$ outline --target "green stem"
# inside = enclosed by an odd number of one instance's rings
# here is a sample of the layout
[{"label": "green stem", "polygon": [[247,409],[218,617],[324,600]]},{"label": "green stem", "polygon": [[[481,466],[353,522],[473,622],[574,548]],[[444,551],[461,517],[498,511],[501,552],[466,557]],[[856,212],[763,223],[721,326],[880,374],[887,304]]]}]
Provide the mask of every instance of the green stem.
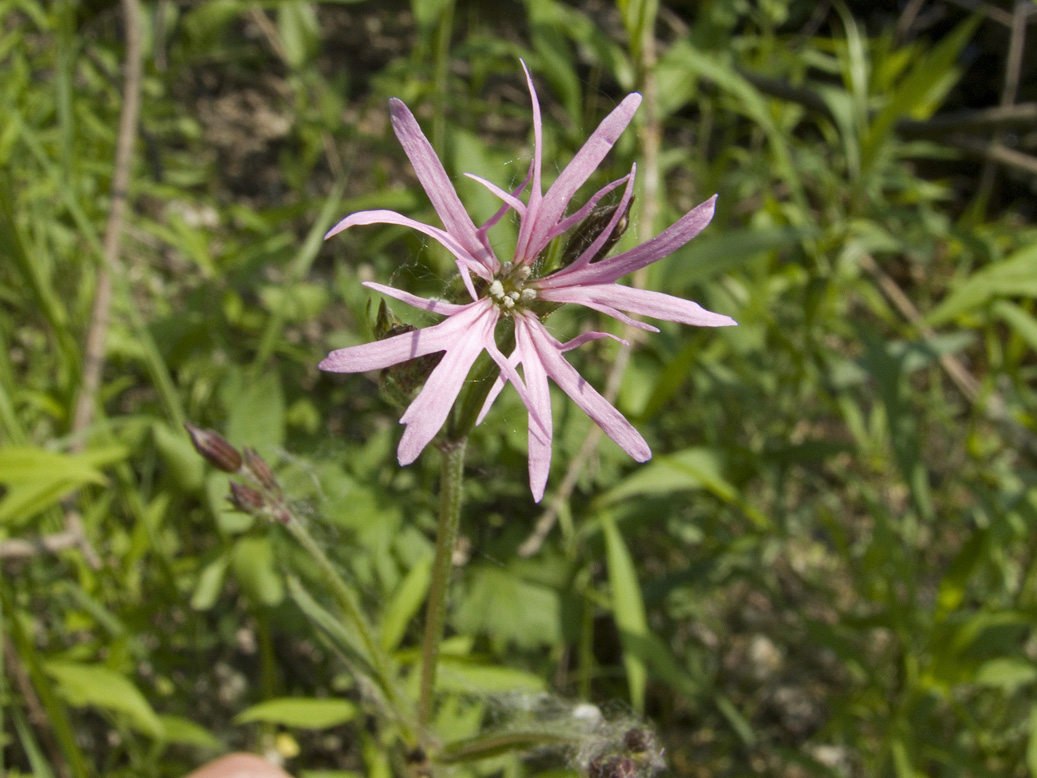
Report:
[{"label": "green stem", "polygon": [[297,516],[293,515],[285,525],[288,530],[316,563],[347,619],[357,631],[372,667],[378,676],[378,681],[387,698],[387,702],[401,721],[406,721],[405,712],[396,693],[392,675],[389,669],[389,660],[376,640],[372,629],[361,611],[352,591],[340,575],[335,567]]},{"label": "green stem", "polygon": [[458,439],[446,441],[441,447],[442,455],[440,506],[435,555],[426,609],[425,629],[422,646],[422,661],[418,719],[419,731],[424,733],[431,715],[440,643],[442,638],[446,605],[446,596],[452,565],[452,559],[458,532],[462,494],[464,461],[467,438],[462,436]]}]

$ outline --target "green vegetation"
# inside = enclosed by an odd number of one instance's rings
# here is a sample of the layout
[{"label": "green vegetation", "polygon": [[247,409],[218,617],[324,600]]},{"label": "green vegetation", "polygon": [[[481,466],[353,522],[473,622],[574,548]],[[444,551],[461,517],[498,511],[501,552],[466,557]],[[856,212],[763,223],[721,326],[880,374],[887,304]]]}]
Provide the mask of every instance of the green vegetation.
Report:
[{"label": "green vegetation", "polygon": [[[619,379],[617,404],[651,443],[655,458],[639,466],[607,439],[584,446],[593,424],[569,402],[555,402],[555,453],[545,502],[533,505],[526,478],[526,410],[510,388],[468,442],[464,504],[438,674],[437,757],[458,775],[573,776],[593,758],[620,750],[640,716],[650,723],[674,776],[1037,776],[1037,254],[1035,141],[1033,7],[969,14],[956,2],[907,3],[899,17],[865,3],[758,2],[401,2],[4,0],[0,2],[0,615],[3,637],[0,773],[13,776],[176,778],[226,750],[279,753],[294,776],[403,776],[416,722],[397,712],[418,700],[422,604],[430,581],[438,500],[438,452],[402,469],[395,460],[400,410],[370,376],[322,375],[316,366],[329,350],[371,340],[379,305],[368,278],[434,296],[454,273],[449,255],[403,228],[367,227],[321,242],[332,223],[358,208],[391,208],[427,222],[437,221],[388,125],[389,96],[412,107],[478,223],[499,206],[465,171],[511,188],[523,180],[531,153],[529,109],[518,58],[530,64],[545,112],[545,175],[553,176],[618,100],[637,89],[646,102],[588,189],[638,167],[640,182],[623,248],[651,236],[715,192],[719,211],[706,232],[637,281],[738,319],[740,327],[709,331],[667,324],[629,352],[603,339],[568,355],[596,388]],[[253,449],[272,467],[292,522],[255,518],[226,501],[230,480],[193,451],[185,420]],[[567,338],[605,319],[561,308],[550,321]],[[119,126],[139,97],[136,137],[119,166]],[[1016,88],[1002,88],[1004,51],[1023,56]],[[394,302],[391,310],[410,325],[434,321]],[[581,700],[600,705],[606,721],[593,729]],[[141,79],[125,78],[138,49]],[[548,745],[529,759],[513,749]]]}]

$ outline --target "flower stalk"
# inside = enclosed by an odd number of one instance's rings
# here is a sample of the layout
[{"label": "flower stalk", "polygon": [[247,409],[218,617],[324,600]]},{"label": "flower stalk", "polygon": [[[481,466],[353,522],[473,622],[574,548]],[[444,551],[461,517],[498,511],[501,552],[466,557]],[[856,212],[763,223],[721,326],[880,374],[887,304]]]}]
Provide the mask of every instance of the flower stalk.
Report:
[{"label": "flower stalk", "polygon": [[463,436],[448,441],[441,446],[442,455],[439,516],[436,537],[435,555],[426,607],[425,625],[421,655],[421,677],[418,716],[419,731],[424,733],[432,715],[440,643],[443,635],[447,593],[458,532],[463,491],[464,461],[467,439]]}]

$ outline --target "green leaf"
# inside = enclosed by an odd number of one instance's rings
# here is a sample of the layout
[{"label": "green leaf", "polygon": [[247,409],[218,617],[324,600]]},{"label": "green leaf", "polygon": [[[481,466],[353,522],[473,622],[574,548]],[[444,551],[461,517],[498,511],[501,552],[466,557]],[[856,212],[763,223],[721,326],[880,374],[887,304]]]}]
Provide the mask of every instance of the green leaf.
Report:
[{"label": "green leaf", "polygon": [[1025,759],[1027,767],[1032,778],[1037,778],[1037,702],[1030,707],[1029,722],[1029,734],[1026,748]]},{"label": "green leaf", "polygon": [[242,537],[237,540],[231,552],[231,564],[235,575],[245,591],[255,602],[267,606],[279,605],[284,596],[284,584],[281,574],[275,567],[273,550],[270,538],[266,536],[260,537]]},{"label": "green leaf", "polygon": [[940,583],[937,598],[937,617],[946,615],[957,609],[964,599],[967,584],[979,561],[983,558],[989,533],[985,530],[977,530],[969,538],[958,553]]},{"label": "green leaf", "polygon": [[[457,764],[480,761],[512,752],[524,753],[538,749],[563,746],[577,746],[581,738],[579,734],[567,733],[563,730],[555,731],[518,730],[481,734],[471,738],[445,744],[437,755],[437,762],[448,764]],[[542,778],[545,774],[540,772],[537,778]],[[560,774],[568,776],[573,774],[566,772]]]},{"label": "green leaf", "polygon": [[1037,666],[1033,662],[1018,658],[1002,657],[983,662],[976,673],[975,682],[980,685],[998,687],[1010,692],[1021,686],[1027,686],[1037,681]]},{"label": "green leaf", "polygon": [[54,679],[61,694],[74,706],[94,707],[125,714],[130,725],[142,732],[156,738],[163,738],[165,734],[161,721],[145,698],[133,683],[122,675],[102,665],[92,665],[63,661],[45,662],[45,672]]},{"label": "green leaf", "polygon": [[411,0],[411,9],[416,24],[421,30],[428,31],[433,27],[453,0]]},{"label": "green leaf", "polygon": [[298,68],[305,64],[319,48],[320,40],[320,27],[313,4],[299,0],[290,0],[279,5],[277,24],[279,36],[283,47],[285,61],[293,68]]},{"label": "green leaf", "polygon": [[205,462],[195,450],[190,440],[182,428],[175,430],[164,422],[156,420],[152,425],[152,431],[157,449],[162,459],[165,470],[181,490],[189,492],[199,491],[203,488],[205,479]]},{"label": "green leaf", "polygon": [[385,606],[382,621],[381,642],[384,649],[391,652],[398,646],[404,635],[408,626],[416,615],[427,594],[433,559],[429,556],[416,563],[396,589]]},{"label": "green leaf", "polygon": [[93,483],[102,484],[106,481],[97,468],[122,459],[128,454],[124,447],[111,447],[90,450],[81,454],[74,455],[32,447],[0,447],[0,482],[8,485],[30,483],[51,479],[74,481],[78,483]]},{"label": "green leaf", "polygon": [[773,526],[771,520],[752,505],[742,500],[737,488],[725,479],[722,474],[725,463],[724,453],[717,449],[705,447],[693,447],[673,454],[656,457],[650,464],[638,469],[600,497],[601,504],[607,506],[638,496],[662,496],[680,492],[704,489],[724,501],[738,505],[745,515],[759,528],[767,529]]},{"label": "green leaf", "polygon": [[477,663],[463,658],[441,655],[437,684],[440,691],[462,693],[493,694],[511,691],[544,691],[546,687],[545,682],[537,675],[513,668]]},{"label": "green leaf", "polygon": [[374,681],[378,676],[372,666],[372,662],[364,648],[361,638],[347,627],[340,618],[334,615],[317,602],[295,576],[288,578],[288,588],[293,600],[312,623],[323,631],[333,645],[343,653]]},{"label": "green leaf", "polygon": [[923,56],[919,56],[913,69],[899,83],[882,109],[871,124],[862,144],[862,162],[865,169],[876,157],[878,150],[885,141],[898,119],[905,117],[920,119],[927,118],[939,105],[947,91],[957,79],[960,71],[954,67],[961,51],[971,38],[981,18],[978,14],[974,15],[963,22]]},{"label": "green leaf", "polygon": [[694,447],[672,454],[657,457],[649,464],[636,470],[603,495],[600,499],[603,505],[611,505],[634,496],[659,495],[691,490],[707,489],[726,501],[732,501],[737,495],[737,490],[722,477],[723,458],[720,452],[712,448]]},{"label": "green leaf", "polygon": [[999,318],[1011,327],[1026,343],[1033,351],[1037,352],[1037,318],[1016,304],[1005,300],[997,300],[992,306],[991,310]]},{"label": "green leaf", "polygon": [[88,484],[105,484],[105,478],[98,468],[125,458],[127,449],[115,446],[95,449],[74,455],[32,447],[12,447],[0,448],[0,483],[8,487],[0,503],[0,523],[22,524],[76,490]]},{"label": "green leaf", "polygon": [[619,532],[610,516],[603,514],[601,521],[605,536],[608,565],[608,574],[612,593],[613,615],[618,628],[623,646],[623,659],[626,669],[632,707],[639,713],[643,712],[647,677],[647,670],[644,659],[631,643],[630,638],[644,640],[649,633],[643,602],[632,558]]},{"label": "green leaf", "polygon": [[1037,273],[1033,272],[1037,264],[1037,244],[1033,244],[1000,261],[985,267],[958,284],[953,292],[931,311],[927,318],[929,325],[937,326],[953,319],[960,315],[983,305],[997,296],[1012,297],[1024,296],[1037,297]]},{"label": "green leaf", "polygon": [[330,301],[330,293],[326,287],[311,283],[299,282],[288,286],[265,286],[259,290],[259,296],[265,308],[272,312],[279,312],[283,322],[291,323],[308,320],[317,317]]},{"label": "green leaf", "polygon": [[727,697],[722,694],[717,694],[714,700],[717,707],[744,745],[750,747],[756,744],[756,737],[751,724]]},{"label": "green leaf", "polygon": [[202,569],[190,601],[191,608],[198,611],[206,611],[212,608],[224,586],[226,572],[230,562],[230,557],[224,553]]},{"label": "green leaf", "polygon": [[738,229],[719,234],[707,232],[674,253],[669,261],[659,263],[659,286],[669,291],[685,289],[692,285],[729,272],[759,257],[796,246],[817,234],[817,228],[773,227],[753,229]]},{"label": "green leaf", "polygon": [[486,631],[496,639],[531,648],[542,644],[558,645],[562,642],[561,621],[561,604],[559,593],[551,588],[525,579],[509,570],[487,567],[473,568],[469,575],[467,596],[455,619],[457,628],[470,632]]},{"label": "green leaf", "polygon": [[176,716],[162,715],[159,719],[164,730],[166,742],[192,746],[215,751],[225,749],[226,745],[212,734],[204,727],[188,719]]},{"label": "green leaf", "polygon": [[346,723],[354,719],[358,712],[357,706],[350,701],[337,699],[309,698],[280,698],[266,701],[250,707],[236,716],[234,720],[237,724],[263,722],[304,729],[324,729]]},{"label": "green leaf", "polygon": [[254,381],[246,381],[228,407],[227,437],[233,444],[248,445],[265,450],[282,446],[285,436],[285,405],[282,389],[277,373],[271,369]]}]

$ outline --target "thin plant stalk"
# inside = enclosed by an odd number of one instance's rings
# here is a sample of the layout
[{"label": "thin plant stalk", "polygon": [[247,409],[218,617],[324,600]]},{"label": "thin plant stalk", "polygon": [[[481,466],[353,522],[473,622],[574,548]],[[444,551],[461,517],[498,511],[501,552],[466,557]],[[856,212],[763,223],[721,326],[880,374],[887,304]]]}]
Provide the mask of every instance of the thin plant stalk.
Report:
[{"label": "thin plant stalk", "polygon": [[357,631],[373,668],[377,674],[379,683],[387,696],[387,701],[402,722],[406,719],[400,700],[396,694],[392,675],[389,670],[388,659],[380,647],[350,588],[342,578],[336,567],[326,555],[298,517],[293,515],[285,524],[286,528],[316,563],[347,619]]},{"label": "thin plant stalk", "polygon": [[462,436],[458,439],[449,440],[441,446],[442,458],[440,506],[434,559],[426,610],[425,627],[422,646],[421,678],[418,717],[419,731],[424,732],[429,722],[432,710],[440,643],[443,635],[447,591],[452,565],[452,558],[457,538],[462,500],[464,460],[467,438]]}]

